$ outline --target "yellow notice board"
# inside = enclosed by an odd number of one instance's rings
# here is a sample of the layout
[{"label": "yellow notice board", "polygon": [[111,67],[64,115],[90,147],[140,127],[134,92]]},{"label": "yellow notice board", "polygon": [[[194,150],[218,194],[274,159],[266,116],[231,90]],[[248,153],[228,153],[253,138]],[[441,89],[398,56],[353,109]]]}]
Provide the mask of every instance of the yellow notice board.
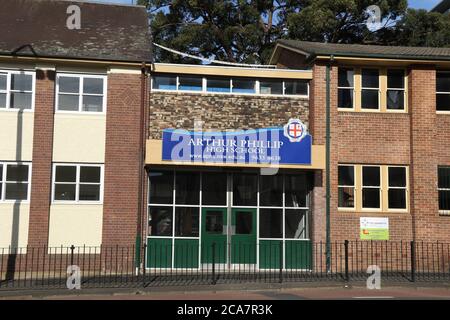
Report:
[{"label": "yellow notice board", "polygon": [[360,240],[389,240],[389,218],[369,217],[360,217]]}]

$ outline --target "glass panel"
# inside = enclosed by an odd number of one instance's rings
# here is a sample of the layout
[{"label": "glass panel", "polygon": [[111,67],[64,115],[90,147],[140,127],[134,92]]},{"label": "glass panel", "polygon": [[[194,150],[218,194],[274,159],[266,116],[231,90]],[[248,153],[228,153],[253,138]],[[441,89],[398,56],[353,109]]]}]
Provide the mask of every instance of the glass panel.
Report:
[{"label": "glass panel", "polygon": [[283,175],[260,175],[260,206],[283,206],[282,200],[283,194]]},{"label": "glass panel", "polygon": [[[0,182],[3,181],[3,165],[0,164]],[[1,192],[0,195],[1,197]]]},{"label": "glass panel", "polygon": [[187,208],[177,207],[175,213],[175,236],[190,237],[199,237],[199,208],[195,208],[191,207]]},{"label": "glass panel", "polygon": [[180,76],[179,79],[179,90],[196,91],[201,91],[202,89],[202,77],[188,76]]},{"label": "glass panel", "polygon": [[308,95],[308,83],[307,81],[293,80],[287,80],[289,81],[285,81],[285,94],[288,95]]},{"label": "glass panel", "polygon": [[446,188],[450,189],[450,167],[439,167],[438,170],[438,188]]},{"label": "glass panel", "polygon": [[99,201],[100,199],[100,185],[84,184],[80,184],[79,189],[79,200],[82,201]]},{"label": "glass panel", "polygon": [[30,93],[24,93],[12,92],[10,96],[10,108],[21,109],[31,109],[32,105],[32,94]]},{"label": "glass panel", "polygon": [[363,169],[363,186],[380,186],[380,167],[372,167],[364,166]]},{"label": "glass panel", "polygon": [[404,70],[402,70],[388,69],[387,74],[388,80],[387,78],[388,84],[388,88],[404,88]]},{"label": "glass panel", "polygon": [[389,186],[394,187],[406,187],[406,168],[404,167],[389,167],[388,170]]},{"label": "glass panel", "polygon": [[354,166],[338,166],[338,184],[342,186],[354,186]]},{"label": "glass panel", "polygon": [[338,89],[338,108],[353,108],[353,89]]},{"label": "glass panel", "polygon": [[182,172],[177,172],[175,182],[176,180],[176,199],[175,204],[182,204],[197,205],[199,204],[200,182],[200,173]]},{"label": "glass panel", "polygon": [[232,92],[241,93],[255,93],[255,87],[256,81],[251,79],[233,79],[233,85]]},{"label": "glass panel", "polygon": [[450,111],[450,94],[437,94],[436,97],[436,109],[439,111]]},{"label": "glass panel", "polygon": [[310,188],[310,185],[307,174],[301,174],[297,175],[285,175],[285,207],[308,207],[308,196]]},{"label": "glass panel", "polygon": [[7,74],[0,74],[0,90],[6,90],[7,88]]},{"label": "glass panel", "polygon": [[354,208],[355,204],[354,203],[354,187],[339,187],[338,190],[338,206],[342,208]]},{"label": "glass panel", "polygon": [[5,108],[7,107],[7,103],[6,100],[7,96],[6,93],[0,93],[0,108]]},{"label": "glass panel", "polygon": [[165,76],[159,75],[153,77],[153,89],[170,90],[176,90],[176,85],[177,81],[176,80],[176,76]]},{"label": "glass panel", "polygon": [[235,228],[236,234],[250,234],[252,233],[253,225],[253,212],[237,211],[235,214]]},{"label": "glass panel", "polygon": [[150,207],[149,212],[149,236],[172,236],[172,216],[173,212],[172,207]]},{"label": "glass panel", "polygon": [[74,184],[55,184],[54,198],[55,200],[59,200],[74,201],[76,196],[76,185]]},{"label": "glass panel", "polygon": [[27,182],[28,180],[28,169],[29,171],[28,165],[12,165],[8,164],[7,167],[6,177],[6,181],[14,181]]},{"label": "glass panel", "polygon": [[378,188],[363,188],[362,192],[363,200],[363,205],[362,203],[363,208],[380,208],[380,189]]},{"label": "glass panel", "polygon": [[231,79],[221,78],[208,78],[207,81],[207,91],[210,92],[229,92],[231,91],[230,80]]},{"label": "glass panel", "polygon": [[406,189],[389,189],[388,192],[388,205],[390,209],[406,209]]},{"label": "glass panel", "polygon": [[80,168],[80,182],[85,182],[100,183],[100,179],[101,169],[100,167],[95,167],[83,166],[81,167]]},{"label": "glass panel", "polygon": [[439,191],[439,210],[450,210],[450,191],[446,191],[443,190]]},{"label": "glass panel", "polygon": [[308,231],[307,214],[308,210],[297,210],[287,209],[285,213],[285,238],[292,239],[309,239]]},{"label": "glass panel", "polygon": [[396,110],[400,110],[404,109],[404,91],[402,90],[387,90],[387,108],[389,109]]},{"label": "glass panel", "polygon": [[260,209],[259,234],[260,238],[282,238],[283,234],[282,233],[282,209]]},{"label": "glass panel", "polygon": [[56,166],[55,182],[76,182],[76,172],[77,170],[75,166]]},{"label": "glass panel", "polygon": [[257,175],[251,174],[234,174],[233,177],[233,206],[256,206],[257,202]]},{"label": "glass panel", "polygon": [[58,81],[59,87],[59,92],[68,93],[74,93],[78,94],[80,89],[80,78],[76,77],[69,77],[61,76]]},{"label": "glass panel", "polygon": [[223,211],[212,211],[212,210],[206,212],[205,223],[205,231],[209,234],[223,234],[224,228],[224,222]]},{"label": "glass panel", "polygon": [[101,78],[84,78],[83,81],[83,93],[92,94],[103,94],[103,79]]},{"label": "glass panel", "polygon": [[283,92],[283,84],[281,80],[263,80],[261,81],[260,82],[260,93],[263,94],[276,94],[281,95]]},{"label": "glass panel", "polygon": [[79,96],[77,95],[71,95],[59,94],[58,99],[58,110],[69,111],[78,111],[79,109]]},{"label": "glass panel", "polygon": [[354,87],[354,70],[352,69],[343,68],[339,68],[338,75],[338,87]]},{"label": "glass panel", "polygon": [[379,88],[379,73],[377,69],[362,69],[362,87],[365,88]]},{"label": "glass panel", "polygon": [[101,96],[89,96],[83,95],[83,104],[82,109],[83,111],[98,112],[102,112],[103,108],[103,97]]},{"label": "glass panel", "polygon": [[155,172],[151,171],[149,172],[150,184],[150,188],[149,203],[173,204],[173,172],[169,171]]},{"label": "glass panel", "polygon": [[11,90],[20,91],[32,91],[32,75],[24,74],[11,74]]},{"label": "glass panel", "polygon": [[436,75],[436,92],[450,92],[450,72],[437,72]]},{"label": "glass panel", "polygon": [[379,107],[379,94],[378,90],[364,89],[363,88],[362,93],[361,108],[366,109],[378,109]]},{"label": "glass panel", "polygon": [[5,196],[5,200],[25,200],[27,199],[28,187],[28,183],[6,183]]},{"label": "glass panel", "polygon": [[226,205],[227,199],[227,175],[223,173],[203,173],[202,178],[202,205]]}]

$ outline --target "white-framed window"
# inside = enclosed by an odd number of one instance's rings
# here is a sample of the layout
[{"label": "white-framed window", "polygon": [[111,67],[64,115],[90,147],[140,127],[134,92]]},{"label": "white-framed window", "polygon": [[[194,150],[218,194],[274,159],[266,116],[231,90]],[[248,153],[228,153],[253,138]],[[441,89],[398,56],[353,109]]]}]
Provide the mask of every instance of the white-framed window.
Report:
[{"label": "white-framed window", "polygon": [[31,167],[31,163],[17,162],[0,162],[0,202],[5,201],[28,201],[30,196]]},{"label": "white-framed window", "polygon": [[340,66],[338,73],[338,108],[343,109],[354,109],[354,68],[341,68]]},{"label": "white-framed window", "polygon": [[437,71],[436,74],[436,111],[441,112],[450,112],[450,71]]},{"label": "white-framed window", "polygon": [[0,110],[34,110],[35,92],[35,72],[19,70],[0,70]]},{"label": "white-framed window", "polygon": [[103,164],[75,164],[57,163],[53,165],[53,182],[52,201],[55,202],[98,203],[103,203],[103,182],[104,168]]},{"label": "white-framed window", "polygon": [[362,209],[381,209],[381,166],[362,166]]},{"label": "white-framed window", "polygon": [[98,113],[104,113],[106,110],[107,84],[107,75],[76,74],[58,73],[56,79],[56,111],[61,112],[75,112]]},{"label": "white-framed window", "polygon": [[351,165],[338,165],[338,208],[355,209],[355,166]]},{"label": "white-framed window", "polygon": [[361,79],[362,83],[361,90],[361,109],[366,110],[380,110],[380,91],[379,70],[370,68],[363,68],[361,71]]},{"label": "white-framed window", "polygon": [[439,209],[440,214],[450,214],[450,166],[438,166],[438,187]]}]

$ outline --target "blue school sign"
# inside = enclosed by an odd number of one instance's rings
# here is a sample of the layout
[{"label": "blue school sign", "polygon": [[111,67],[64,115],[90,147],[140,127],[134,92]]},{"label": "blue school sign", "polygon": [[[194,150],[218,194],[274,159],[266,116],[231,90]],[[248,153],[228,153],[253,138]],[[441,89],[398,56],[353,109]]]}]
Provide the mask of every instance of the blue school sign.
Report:
[{"label": "blue school sign", "polygon": [[298,119],[292,119],[283,127],[239,131],[219,132],[201,132],[176,129],[169,129],[163,130],[162,143],[162,160],[168,161],[224,163],[263,164],[288,164],[311,165],[311,152],[312,138],[307,132],[306,126]]}]

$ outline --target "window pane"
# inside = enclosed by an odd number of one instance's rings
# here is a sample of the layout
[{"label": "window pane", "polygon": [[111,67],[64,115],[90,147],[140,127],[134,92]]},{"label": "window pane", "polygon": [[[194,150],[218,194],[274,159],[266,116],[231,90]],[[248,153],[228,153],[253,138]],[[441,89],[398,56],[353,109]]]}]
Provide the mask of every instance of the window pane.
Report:
[{"label": "window pane", "polygon": [[253,214],[252,212],[242,211],[237,211],[235,214],[235,234],[239,235],[240,234],[252,234],[253,230]]},{"label": "window pane", "polygon": [[342,208],[354,208],[355,204],[354,201],[354,187],[338,187],[338,206]]},{"label": "window pane", "polygon": [[71,95],[59,94],[58,97],[58,110],[69,111],[78,111],[79,109],[79,96],[77,95]]},{"label": "window pane", "polygon": [[255,80],[247,79],[233,79],[233,85],[232,92],[241,93],[255,93],[255,86],[256,82]]},{"label": "window pane", "polygon": [[450,191],[445,191],[441,190],[440,192],[439,190],[439,210],[450,210]]},{"label": "window pane", "polygon": [[7,96],[6,93],[0,93],[0,108],[6,108],[7,104],[6,106],[7,103],[6,100]]},{"label": "window pane", "polygon": [[[3,180],[3,165],[0,164],[0,182],[4,181]],[[1,192],[0,195],[1,197]]]},{"label": "window pane", "polygon": [[76,182],[76,167],[74,166],[56,166],[55,182]]},{"label": "window pane", "polygon": [[260,175],[260,206],[283,206],[282,200],[283,194],[283,175]]},{"label": "window pane", "polygon": [[309,237],[308,231],[307,214],[308,211],[304,210],[296,210],[288,209],[285,213],[285,238],[294,239],[308,239]]},{"label": "window pane", "polygon": [[30,93],[22,93],[12,92],[10,96],[10,108],[21,109],[31,109],[32,105],[32,94]]},{"label": "window pane", "polygon": [[298,81],[292,80],[288,80],[290,81],[285,81],[285,94],[288,95],[308,95],[308,82],[306,81],[302,81],[296,80]]},{"label": "window pane", "polygon": [[227,187],[227,175],[223,173],[203,173],[202,178],[202,205],[226,205]]},{"label": "window pane", "polygon": [[187,208],[183,208],[177,207],[175,213],[175,236],[190,237],[199,237],[199,208],[195,208],[191,207]]},{"label": "window pane", "polygon": [[149,236],[172,236],[172,221],[173,217],[172,216],[173,210],[172,212],[172,207],[150,207],[149,212]]},{"label": "window pane", "polygon": [[363,169],[363,186],[380,186],[380,167],[372,167],[364,166]]},{"label": "window pane", "polygon": [[80,184],[79,189],[79,200],[82,201],[99,201],[100,199],[100,185],[84,184]]},{"label": "window pane", "polygon": [[338,75],[338,87],[354,87],[354,70],[352,69],[343,68],[339,68]]},{"label": "window pane", "polygon": [[404,70],[402,70],[388,69],[387,74],[388,80],[387,78],[388,84],[388,88],[404,88]]},{"label": "window pane", "polygon": [[83,93],[94,94],[103,94],[103,79],[101,78],[84,78],[83,81]]},{"label": "window pane", "polygon": [[181,172],[177,172],[175,180],[176,182],[176,204],[182,204],[197,205],[199,204],[200,182],[200,173]]},{"label": "window pane", "polygon": [[23,74],[11,74],[11,90],[24,91],[32,91],[32,77],[31,75]]},{"label": "window pane", "polygon": [[437,72],[436,75],[436,91],[439,92],[450,92],[450,72]]},{"label": "window pane", "polygon": [[285,175],[285,207],[308,207],[308,196],[310,188],[310,185],[308,177],[306,174],[302,174],[298,175]]},{"label": "window pane", "polygon": [[27,182],[28,180],[28,172],[29,168],[28,165],[12,165],[8,164],[7,167],[6,177],[6,181],[16,181]]},{"label": "window pane", "polygon": [[55,184],[55,188],[54,193],[55,191],[54,198],[55,200],[59,200],[74,201],[76,196],[76,185],[74,184]]},{"label": "window pane", "polygon": [[450,94],[436,94],[436,107],[438,111],[450,111]]},{"label": "window pane", "polygon": [[363,208],[380,208],[380,189],[378,188],[363,188],[362,192],[363,200]]},{"label": "window pane", "polygon": [[85,182],[100,183],[100,179],[101,169],[100,167],[93,167],[83,166],[81,167],[80,168],[80,182]]},{"label": "window pane", "polygon": [[83,111],[98,112],[102,112],[103,108],[103,97],[101,96],[88,96],[84,95],[83,98],[83,104],[82,108]]},{"label": "window pane", "polygon": [[450,167],[439,167],[438,170],[438,188],[446,188],[450,189]]},{"label": "window pane", "polygon": [[0,74],[0,90],[6,90],[7,88],[7,75],[5,74]]},{"label": "window pane", "polygon": [[233,206],[256,206],[257,202],[257,176],[252,174],[234,174],[233,177]]},{"label": "window pane", "polygon": [[169,171],[157,172],[149,171],[150,186],[150,190],[149,203],[173,204],[173,172]]},{"label": "window pane", "polygon": [[354,186],[354,166],[338,166],[338,184],[342,186]]},{"label": "window pane", "polygon": [[338,108],[353,108],[353,89],[338,89]]},{"label": "window pane", "polygon": [[27,199],[28,187],[28,183],[6,183],[5,198],[5,200],[25,200]]},{"label": "window pane", "polygon": [[78,94],[80,89],[80,78],[76,77],[70,77],[60,76],[58,81],[59,87],[59,92],[68,93],[74,93]]},{"label": "window pane", "polygon": [[179,90],[196,91],[201,91],[202,89],[202,77],[188,76],[180,76],[179,79]]},{"label": "window pane", "polygon": [[390,209],[406,209],[406,190],[404,189],[389,189],[388,192],[388,205]]},{"label": "window pane", "polygon": [[206,212],[205,223],[205,229],[206,233],[211,234],[223,234],[224,232],[224,212],[220,210],[215,211],[213,210],[209,210]]},{"label": "window pane", "polygon": [[371,90],[363,89],[362,92],[361,108],[366,109],[378,109],[379,105],[379,99],[378,90]]},{"label": "window pane", "polygon": [[404,91],[400,90],[387,90],[387,108],[389,109],[396,110],[400,110],[404,109]]},{"label": "window pane", "polygon": [[230,83],[230,79],[224,78],[208,78],[207,81],[207,91],[210,92],[230,92],[231,88]]},{"label": "window pane", "polygon": [[362,87],[367,88],[379,88],[379,73],[377,69],[362,69]]},{"label": "window pane", "polygon": [[263,94],[282,94],[283,92],[283,87],[282,82],[280,79],[279,81],[273,80],[263,80],[261,81],[260,82],[260,93]]},{"label": "window pane", "polygon": [[259,234],[260,238],[282,238],[282,209],[260,209]]},{"label": "window pane", "polygon": [[174,76],[163,76],[159,75],[153,77],[153,89],[170,90],[176,90],[176,77]]},{"label": "window pane", "polygon": [[394,187],[406,187],[406,168],[404,167],[389,167],[388,170],[389,186]]}]

